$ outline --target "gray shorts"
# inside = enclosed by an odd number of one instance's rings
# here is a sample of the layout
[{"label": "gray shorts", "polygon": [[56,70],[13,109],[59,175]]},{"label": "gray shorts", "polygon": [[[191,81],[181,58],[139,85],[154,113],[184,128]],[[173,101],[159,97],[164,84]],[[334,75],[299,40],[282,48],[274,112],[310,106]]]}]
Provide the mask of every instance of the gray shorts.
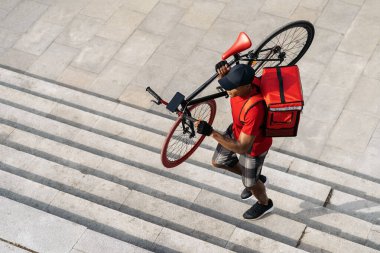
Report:
[{"label": "gray shorts", "polygon": [[[238,160],[236,153],[225,148],[222,145],[218,144],[212,159],[214,163],[230,167],[234,167],[238,163],[240,164],[240,168],[242,173],[242,181],[245,187],[251,187],[255,185],[258,180],[261,173],[262,168],[267,152],[255,157],[248,155],[249,154],[240,155],[240,158]],[[232,124],[227,129],[223,134],[223,135],[228,137],[234,139],[232,131]]]}]

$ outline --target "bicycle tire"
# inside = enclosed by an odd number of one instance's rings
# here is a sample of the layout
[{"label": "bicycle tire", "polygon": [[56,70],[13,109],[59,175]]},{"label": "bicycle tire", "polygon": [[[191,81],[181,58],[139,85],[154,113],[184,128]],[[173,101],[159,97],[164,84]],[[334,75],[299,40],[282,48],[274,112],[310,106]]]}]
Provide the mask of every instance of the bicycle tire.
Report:
[{"label": "bicycle tire", "polygon": [[[182,120],[182,116],[179,116],[173,125],[166,138],[164,142],[163,147],[161,150],[161,160],[163,165],[167,168],[172,168],[177,166],[189,158],[202,142],[204,140],[205,136],[196,133],[194,137],[191,138],[188,132],[184,133],[183,129]],[[215,100],[210,100],[205,102],[194,105],[188,108],[192,117],[197,119],[204,120],[212,125],[215,117],[216,111],[216,105]]]},{"label": "bicycle tire", "polygon": [[[262,73],[262,69],[265,67],[284,66],[295,65],[299,61],[309,48],[313,40],[315,31],[314,26],[308,21],[303,20],[299,20],[287,24],[281,27],[275,31],[263,40],[259,46],[254,50],[253,54],[257,56],[260,60],[260,53],[266,52],[265,49],[269,48],[273,48],[276,46],[280,46],[280,52],[285,52],[285,60],[279,64],[276,62],[272,62],[268,61],[264,62],[257,62],[252,66],[255,70],[257,77],[260,77]],[[274,54],[268,59],[279,57],[279,55]],[[298,49],[294,52],[288,51],[294,48]],[[247,63],[252,65],[253,61]],[[291,40],[296,38],[296,42]],[[290,44],[293,47],[288,48]],[[305,31],[305,36],[302,35]],[[276,37],[278,39],[275,41]],[[303,36],[300,38],[298,37]]]}]

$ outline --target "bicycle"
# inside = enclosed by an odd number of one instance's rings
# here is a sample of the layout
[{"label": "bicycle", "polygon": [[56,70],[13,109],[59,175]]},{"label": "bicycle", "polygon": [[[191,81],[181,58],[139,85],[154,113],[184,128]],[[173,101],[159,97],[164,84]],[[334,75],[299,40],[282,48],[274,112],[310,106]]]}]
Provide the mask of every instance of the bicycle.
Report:
[{"label": "bicycle", "polygon": [[[217,87],[218,93],[194,99],[219,76],[216,73],[187,97],[186,97],[178,91],[169,102],[164,100],[149,87],[145,89],[157,100],[151,100],[158,105],[163,104],[171,113],[176,113],[178,117],[167,135],[161,151],[161,160],[164,166],[168,168],[172,168],[180,164],[190,157],[203,141],[206,136],[197,134],[193,123],[198,120],[204,120],[212,125],[216,112],[216,106],[215,99],[222,97],[228,98],[228,94],[219,86]],[[245,55],[240,53],[250,48],[252,44],[247,34],[241,32],[234,43],[222,56],[222,60],[226,60],[233,55],[233,59],[228,62],[229,67],[230,66],[244,62],[252,66],[255,71],[255,76],[260,78],[263,67],[286,66],[296,64],[306,52],[312,43],[314,36],[314,26],[308,21],[300,20],[289,23],[282,27],[276,30],[266,38],[261,43],[256,49],[248,51]]]}]

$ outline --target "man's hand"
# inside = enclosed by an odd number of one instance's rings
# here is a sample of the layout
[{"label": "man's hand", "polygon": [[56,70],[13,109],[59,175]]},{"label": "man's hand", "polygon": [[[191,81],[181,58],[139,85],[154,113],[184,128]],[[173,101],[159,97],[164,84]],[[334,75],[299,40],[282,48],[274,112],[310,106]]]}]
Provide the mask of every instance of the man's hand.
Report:
[{"label": "man's hand", "polygon": [[224,76],[230,71],[230,67],[228,65],[227,61],[223,61],[225,60],[221,61],[215,65],[215,69],[218,74],[219,74],[218,78],[220,79]]},{"label": "man's hand", "polygon": [[194,124],[197,129],[197,133],[204,135],[209,136],[212,134],[213,130],[212,126],[210,125],[205,121],[196,121]]}]

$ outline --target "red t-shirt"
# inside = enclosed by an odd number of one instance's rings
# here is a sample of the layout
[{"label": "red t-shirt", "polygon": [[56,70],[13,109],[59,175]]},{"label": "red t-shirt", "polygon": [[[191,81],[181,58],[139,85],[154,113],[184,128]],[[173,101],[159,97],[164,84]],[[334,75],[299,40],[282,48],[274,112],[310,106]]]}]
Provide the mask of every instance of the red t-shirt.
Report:
[{"label": "red t-shirt", "polygon": [[243,123],[239,119],[242,108],[246,102],[249,98],[257,93],[255,88],[253,88],[251,94],[245,97],[236,96],[230,99],[233,120],[233,124],[232,128],[235,139],[238,140],[241,132],[255,137],[252,149],[250,155],[253,156],[258,156],[263,153],[269,150],[272,144],[272,137],[264,137],[264,132],[262,128],[265,118],[265,106],[263,102],[257,104],[247,112],[245,119]]}]

